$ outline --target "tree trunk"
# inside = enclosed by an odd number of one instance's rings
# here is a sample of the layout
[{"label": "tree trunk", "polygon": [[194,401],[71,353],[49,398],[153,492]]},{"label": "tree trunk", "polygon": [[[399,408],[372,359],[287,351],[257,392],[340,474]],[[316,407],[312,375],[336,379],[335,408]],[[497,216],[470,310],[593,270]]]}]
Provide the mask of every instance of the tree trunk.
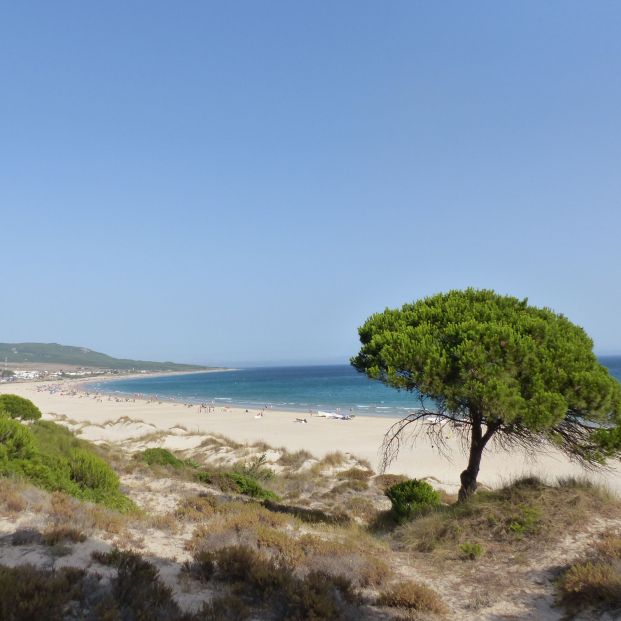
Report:
[{"label": "tree trunk", "polygon": [[473,436],[471,443],[468,465],[466,469],[460,474],[461,485],[458,496],[458,501],[463,502],[469,498],[477,489],[477,479],[483,450],[485,446],[480,438],[475,442],[473,429]]},{"label": "tree trunk", "polygon": [[482,433],[482,417],[480,413],[475,413],[472,417],[471,442],[470,446],[469,459],[467,467],[460,475],[461,486],[458,495],[458,502],[464,502],[477,490],[477,480],[483,451],[487,443],[500,425],[498,422],[488,424],[485,434]]}]

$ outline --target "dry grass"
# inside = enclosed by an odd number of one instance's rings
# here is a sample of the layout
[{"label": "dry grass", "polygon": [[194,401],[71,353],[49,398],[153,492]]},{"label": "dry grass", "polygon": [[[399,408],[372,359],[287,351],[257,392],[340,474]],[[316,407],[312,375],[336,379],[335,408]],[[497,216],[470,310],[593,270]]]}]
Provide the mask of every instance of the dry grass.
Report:
[{"label": "dry grass", "polygon": [[206,494],[188,497],[180,501],[175,512],[175,517],[179,519],[186,520],[192,522],[198,522],[203,521],[207,518],[213,516],[218,505],[218,501],[214,496]]},{"label": "dry grass", "polygon": [[361,481],[366,482],[373,476],[373,470],[354,467],[349,469],[342,471],[338,473],[337,478],[340,480]]},{"label": "dry grass", "polygon": [[170,513],[156,514],[149,516],[148,525],[153,528],[173,534],[177,534],[180,530],[180,526],[178,518],[175,512]]},{"label": "dry grass", "polygon": [[362,520],[367,523],[369,523],[375,519],[378,513],[378,511],[374,504],[370,499],[355,495],[349,497],[344,504],[345,511],[353,516]]},{"label": "dry grass", "polygon": [[448,609],[437,593],[432,589],[421,583],[412,581],[395,584],[386,590],[381,592],[377,601],[378,605],[410,610],[421,612],[428,612],[443,615],[447,613]]},{"label": "dry grass", "polygon": [[313,458],[312,454],[305,450],[300,450],[292,453],[285,450],[286,449],[281,449],[282,453],[276,463],[281,466],[292,469],[297,470],[308,460]]},{"label": "dry grass", "polygon": [[597,613],[611,612],[616,619],[615,613],[621,614],[621,533],[606,533],[595,543],[589,556],[579,560],[566,568],[557,581],[557,587],[560,602],[571,616],[588,609]]},{"label": "dry grass", "polygon": [[400,483],[407,481],[408,479],[407,477],[402,475],[388,474],[382,474],[374,477],[373,480],[374,484],[382,490],[385,490],[394,485]]},{"label": "dry grass", "polygon": [[408,522],[394,531],[395,541],[404,547],[426,553],[434,552],[437,558],[456,558],[460,544],[475,541],[485,545],[486,549],[501,553],[510,549],[514,551],[557,540],[569,532],[575,532],[594,516],[621,515],[621,503],[604,490],[593,485],[578,481],[565,481],[555,486],[547,485],[532,477],[516,481],[500,490],[479,492],[467,503],[444,506],[426,516]]},{"label": "dry grass", "polygon": [[320,460],[318,465],[324,468],[329,467],[335,468],[343,465],[347,460],[345,454],[340,451],[336,451],[327,454]]},{"label": "dry grass", "polygon": [[56,526],[58,527],[47,528],[42,534],[42,541],[45,545],[52,546],[62,543],[72,542],[75,543],[84,542],[87,538],[85,534],[76,528],[69,526]]},{"label": "dry grass", "polygon": [[186,544],[186,549],[194,553],[202,552],[209,553],[232,546],[243,546],[256,550],[302,574],[312,571],[321,571],[329,575],[346,575],[351,582],[359,586],[379,585],[391,574],[390,570],[384,559],[387,550],[363,530],[353,527],[315,525],[312,533],[299,518],[289,514],[272,511],[256,503],[234,501],[209,504],[208,515],[201,514],[203,521],[195,530],[192,537]]},{"label": "dry grass", "polygon": [[2,510],[11,513],[17,513],[26,509],[28,505],[23,493],[24,486],[17,482],[4,478],[0,479],[0,506]]}]

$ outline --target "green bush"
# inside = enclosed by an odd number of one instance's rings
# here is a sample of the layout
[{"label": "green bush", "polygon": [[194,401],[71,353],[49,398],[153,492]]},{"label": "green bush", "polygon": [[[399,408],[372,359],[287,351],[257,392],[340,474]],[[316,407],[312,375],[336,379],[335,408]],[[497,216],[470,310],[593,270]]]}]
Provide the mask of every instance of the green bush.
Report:
[{"label": "green bush", "polygon": [[120,492],[118,477],[109,465],[89,448],[89,443],[78,439],[67,429],[46,421],[37,421],[28,427],[6,416],[0,416],[0,474],[17,476],[26,478],[39,487],[52,491],[62,491],[77,498],[103,504],[118,511],[129,511],[135,509],[134,503]]},{"label": "green bush", "polygon": [[390,486],[385,492],[386,496],[390,499],[395,516],[400,520],[406,519],[423,514],[429,511],[440,504],[440,497],[438,492],[434,490],[430,484],[421,480],[413,479]]},{"label": "green bush", "polygon": [[0,415],[0,463],[5,463],[11,460],[20,459],[31,459],[36,453],[36,449],[34,439],[29,429],[17,421],[10,418],[4,415]]},{"label": "green bush", "polygon": [[89,443],[76,437],[70,430],[63,426],[50,421],[40,420],[36,420],[30,427],[40,453],[50,456],[69,458],[72,453],[75,449],[82,448],[92,451],[92,445]]},{"label": "green bush", "polygon": [[119,479],[117,475],[105,461],[94,454],[81,449],[73,452],[69,460],[69,464],[71,472],[70,477],[74,481],[82,488],[89,488],[112,492],[118,491],[119,487]]},{"label": "green bush", "polygon": [[139,454],[139,458],[149,465],[171,466],[178,469],[184,466],[184,462],[176,457],[169,451],[163,448],[150,448],[143,451]]},{"label": "green bush", "polygon": [[23,420],[36,420],[41,418],[41,412],[33,402],[25,398],[12,394],[2,394],[0,397],[0,410],[6,411],[10,417]]}]

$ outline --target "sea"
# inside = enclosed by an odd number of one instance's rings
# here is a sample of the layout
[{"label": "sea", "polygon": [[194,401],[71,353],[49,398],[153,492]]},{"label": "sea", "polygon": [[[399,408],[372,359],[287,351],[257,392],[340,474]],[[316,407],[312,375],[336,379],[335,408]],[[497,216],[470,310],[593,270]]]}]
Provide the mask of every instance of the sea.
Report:
[{"label": "sea", "polygon": [[[189,403],[201,403],[221,405],[233,405],[251,409],[266,408],[307,413],[311,411],[339,412],[346,414],[398,417],[422,405],[415,394],[390,388],[377,381],[371,380],[348,365],[329,365],[325,366],[266,367],[238,369],[225,371],[162,376],[151,376],[90,383],[88,389],[102,392],[125,395],[140,395]],[[600,357],[600,362],[609,368],[612,375],[621,381],[621,356]]]}]

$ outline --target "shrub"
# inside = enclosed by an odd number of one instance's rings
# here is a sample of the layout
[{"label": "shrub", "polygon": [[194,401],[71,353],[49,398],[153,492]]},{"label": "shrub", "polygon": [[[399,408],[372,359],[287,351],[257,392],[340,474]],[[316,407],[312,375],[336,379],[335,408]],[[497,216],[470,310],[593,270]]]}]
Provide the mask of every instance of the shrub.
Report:
[{"label": "shrub", "polygon": [[70,526],[61,526],[57,527],[51,528],[43,532],[42,539],[44,545],[53,546],[59,543],[71,542],[75,543],[84,542],[86,539],[86,535],[77,529]]},{"label": "shrub", "polygon": [[89,443],[76,437],[70,430],[63,426],[50,421],[38,420],[30,426],[32,432],[36,442],[39,452],[44,455],[57,457],[68,458],[75,449],[82,448],[86,450],[92,449]]},{"label": "shrub", "polygon": [[191,521],[200,521],[209,516],[213,515],[217,506],[217,502],[216,498],[210,495],[200,495],[186,498],[179,502],[179,504],[175,512],[175,517],[183,519],[187,519]]},{"label": "shrub", "polygon": [[198,618],[202,621],[220,621],[227,620],[244,621],[250,617],[250,609],[237,597],[232,595],[218,596],[206,604],[205,603],[199,613]]},{"label": "shrub", "polygon": [[139,454],[139,458],[151,466],[153,465],[168,466],[178,469],[184,467],[184,462],[178,458],[169,451],[163,448],[150,448],[143,451]]},{"label": "shrub", "polygon": [[57,571],[42,570],[29,565],[25,565],[12,568],[0,566],[0,618],[4,621],[29,621],[35,619],[44,619],[48,621],[61,621],[66,618],[65,609],[69,602],[80,597],[82,591],[81,582],[84,576],[84,572],[76,569],[64,568]]},{"label": "shrub", "polygon": [[0,415],[0,464],[4,463],[6,469],[9,461],[16,460],[28,460],[35,456],[36,450],[34,439],[29,429],[15,420]]},{"label": "shrub", "polygon": [[264,453],[243,464],[236,468],[235,471],[256,480],[260,480],[267,481],[272,479],[276,475],[272,469],[265,466],[267,462],[267,455]]},{"label": "shrub", "polygon": [[272,608],[273,617],[280,620],[319,621],[334,621],[343,619],[348,606],[359,603],[348,580],[340,576],[333,576],[320,572],[310,572],[303,578],[296,577],[287,565],[281,565],[246,546],[233,546],[210,553],[203,553],[195,558],[195,563],[201,564],[201,573],[209,579],[213,577],[221,581],[232,582],[234,587],[257,603]]},{"label": "shrub", "polygon": [[412,581],[397,584],[382,592],[379,596],[377,601],[378,605],[385,606],[403,608],[423,612],[429,612],[439,614],[443,614],[447,612],[447,608],[435,591],[425,585]]},{"label": "shrub", "polygon": [[0,410],[4,410],[12,418],[23,420],[36,420],[41,418],[41,412],[33,402],[28,399],[12,394],[2,394],[0,397]]},{"label": "shrub", "polygon": [[462,559],[467,560],[474,560],[478,559],[482,555],[484,551],[482,546],[478,543],[472,543],[466,542],[459,546]]},{"label": "shrub", "polygon": [[621,607],[621,573],[611,562],[595,561],[587,561],[574,564],[561,576],[558,582],[562,602],[568,607],[581,608],[594,607],[600,610],[616,609]]},{"label": "shrub", "polygon": [[106,492],[116,492],[119,488],[119,479],[116,474],[105,461],[94,454],[81,449],[73,452],[70,458],[69,462],[71,474],[71,479],[84,488],[89,488]]},{"label": "shrub", "polygon": [[429,511],[440,504],[440,494],[428,483],[421,480],[414,479],[393,485],[385,491],[386,496],[390,499],[395,516],[400,520],[406,519]]},{"label": "shrub", "polygon": [[127,511],[135,509],[135,505],[119,491],[119,479],[111,467],[91,450],[88,443],[78,439],[69,431],[58,425],[44,421],[36,421],[30,428],[5,416],[0,416],[0,474],[12,474],[27,478],[36,485],[50,491],[63,491],[75,497],[104,504],[120,511]]},{"label": "shrub", "polygon": [[122,618],[141,620],[168,620],[181,618],[178,606],[172,597],[172,590],[161,582],[158,569],[151,563],[145,560],[135,553],[114,549],[108,553],[93,553],[92,557],[100,563],[118,568],[117,576],[113,581],[113,587],[112,591]]},{"label": "shrub", "polygon": [[205,471],[197,472],[197,479],[204,483],[216,485],[220,490],[226,492],[228,491],[240,493],[260,500],[279,500],[278,496],[273,492],[262,487],[255,478],[240,472],[228,472],[214,473]]}]

